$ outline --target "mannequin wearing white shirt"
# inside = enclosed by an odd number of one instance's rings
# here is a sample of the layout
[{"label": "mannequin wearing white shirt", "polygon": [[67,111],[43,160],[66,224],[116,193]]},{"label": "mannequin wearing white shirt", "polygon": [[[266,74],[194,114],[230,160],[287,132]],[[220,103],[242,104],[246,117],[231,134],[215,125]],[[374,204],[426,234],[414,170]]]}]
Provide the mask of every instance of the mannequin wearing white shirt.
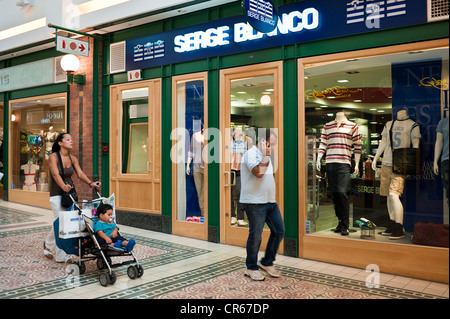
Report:
[{"label": "mannequin wearing white shirt", "polygon": [[29,161],[28,163],[21,166],[21,169],[24,171],[25,179],[23,186],[23,190],[32,191],[36,191],[36,184],[35,179],[36,173],[40,168],[39,166],[32,163],[32,161]]},{"label": "mannequin wearing white shirt", "polygon": [[[395,193],[390,191],[387,197],[387,207],[390,219],[390,220],[402,225],[403,225],[403,217],[404,213],[403,206],[400,199],[400,194]],[[389,141],[389,134],[383,137],[380,143],[376,154],[373,160],[372,167],[373,170],[377,170],[376,169],[377,160],[386,149],[388,145]],[[397,114],[397,120],[401,121],[409,119],[406,110],[400,110]],[[420,138],[412,138],[411,141],[413,148],[419,148]],[[381,234],[385,235],[390,235],[390,231],[387,230],[387,231]]]},{"label": "mannequin wearing white shirt", "polygon": [[187,161],[186,172],[187,176],[191,174],[190,165],[192,162],[194,163],[193,174],[195,184],[199,202],[199,206],[201,211],[201,216],[204,216],[204,162],[202,156],[203,156],[204,138],[204,129],[193,134]]}]

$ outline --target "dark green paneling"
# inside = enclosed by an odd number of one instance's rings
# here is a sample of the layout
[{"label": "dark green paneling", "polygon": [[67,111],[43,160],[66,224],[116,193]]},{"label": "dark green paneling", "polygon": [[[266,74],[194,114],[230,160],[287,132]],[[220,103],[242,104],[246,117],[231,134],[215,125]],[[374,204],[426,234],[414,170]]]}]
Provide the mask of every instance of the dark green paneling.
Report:
[{"label": "dark green paneling", "polygon": [[68,92],[68,88],[67,83],[61,83],[59,84],[55,84],[44,86],[39,86],[39,87],[23,89],[10,92],[10,99],[12,100],[31,97],[36,96],[52,94],[59,93],[63,93]]},{"label": "dark green paneling", "polygon": [[[211,162],[208,166],[208,237],[217,236],[217,238],[208,238],[209,241],[215,242],[219,242],[220,238],[220,198],[219,175],[220,170],[219,163]],[[219,112],[219,99],[220,93],[219,89],[220,85],[220,75],[219,70],[210,70],[208,74],[208,120],[207,127],[215,128],[219,128],[220,115]],[[209,154],[214,157],[215,154]],[[219,150],[214,149],[214,152]],[[214,142],[210,140],[209,142]]]},{"label": "dark green paneling", "polygon": [[[170,154],[172,143],[170,137],[172,126],[172,81],[171,77],[166,77],[162,79],[162,102],[161,119],[162,117],[161,130],[162,141],[161,146],[161,164],[162,168],[161,175],[161,205],[162,215],[165,216],[171,217],[172,213],[172,173],[171,175],[172,165]],[[169,218],[170,222],[170,233],[171,231],[171,218]]]},{"label": "dark green paneling", "polygon": [[0,95],[5,101],[3,104],[3,124],[4,122],[3,129],[4,134],[3,138],[3,160],[2,158],[3,166],[3,171],[4,175],[2,179],[3,187],[3,200],[8,200],[8,193],[9,177],[8,173],[9,169],[8,155],[9,145],[9,141],[8,134],[4,133],[9,132],[9,101],[5,99],[7,94],[3,93]]},{"label": "dark green paneling", "polygon": [[[284,60],[283,77],[283,125],[284,129],[283,133],[284,143],[283,147],[284,152],[284,218],[286,227],[285,238],[290,239],[297,240],[298,234],[298,143],[298,110],[297,106],[298,102],[298,76],[297,59]],[[292,249],[296,255],[299,249]]]}]

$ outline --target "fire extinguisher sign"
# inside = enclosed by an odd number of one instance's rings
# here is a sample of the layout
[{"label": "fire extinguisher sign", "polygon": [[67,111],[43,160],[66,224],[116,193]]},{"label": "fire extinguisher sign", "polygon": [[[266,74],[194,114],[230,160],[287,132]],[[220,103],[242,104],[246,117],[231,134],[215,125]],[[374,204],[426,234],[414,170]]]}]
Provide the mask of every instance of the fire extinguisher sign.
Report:
[{"label": "fire extinguisher sign", "polygon": [[57,39],[57,51],[84,56],[88,57],[89,53],[89,42],[87,41],[82,41],[60,36],[58,36]]}]

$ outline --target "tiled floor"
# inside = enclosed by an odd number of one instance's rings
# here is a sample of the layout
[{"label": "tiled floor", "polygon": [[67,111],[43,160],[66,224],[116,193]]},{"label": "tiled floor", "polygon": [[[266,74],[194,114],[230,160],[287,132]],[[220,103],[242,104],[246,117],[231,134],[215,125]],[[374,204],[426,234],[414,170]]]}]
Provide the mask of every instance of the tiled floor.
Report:
[{"label": "tiled floor", "polygon": [[46,260],[42,255],[41,243],[50,229],[53,219],[51,211],[9,202],[0,201],[0,299],[59,299],[156,298],[245,299],[249,298],[268,299],[295,298],[333,299],[356,298],[419,299],[449,298],[449,285],[382,273],[379,277],[379,287],[371,288],[366,285],[368,274],[365,270],[310,260],[281,256],[277,257],[276,265],[283,275],[282,279],[271,278],[267,276],[265,282],[253,282],[243,275],[245,267],[245,252],[244,248],[198,240],[124,226],[120,226],[122,234],[135,238],[138,244],[135,249],[137,258],[144,268],[143,277],[132,280],[127,276],[127,266],[113,268],[117,275],[117,280],[114,285],[100,286],[98,279],[99,273],[94,262],[90,262],[86,273],[72,280],[67,273],[67,266]]}]

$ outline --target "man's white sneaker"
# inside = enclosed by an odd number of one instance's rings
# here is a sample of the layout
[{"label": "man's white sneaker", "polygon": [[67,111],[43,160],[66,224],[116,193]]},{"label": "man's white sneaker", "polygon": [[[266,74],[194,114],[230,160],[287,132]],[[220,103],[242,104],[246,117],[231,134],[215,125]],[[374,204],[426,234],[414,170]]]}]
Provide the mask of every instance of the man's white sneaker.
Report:
[{"label": "man's white sneaker", "polygon": [[238,220],[237,222],[238,226],[243,227],[248,226],[248,223],[243,220]]},{"label": "man's white sneaker", "polygon": [[260,263],[259,262],[258,266],[268,273],[271,277],[277,278],[281,277],[281,274],[276,270],[274,266],[265,266]]},{"label": "man's white sneaker", "polygon": [[257,281],[261,281],[265,280],[265,276],[258,270],[245,269],[244,275],[249,277],[253,280]]}]

